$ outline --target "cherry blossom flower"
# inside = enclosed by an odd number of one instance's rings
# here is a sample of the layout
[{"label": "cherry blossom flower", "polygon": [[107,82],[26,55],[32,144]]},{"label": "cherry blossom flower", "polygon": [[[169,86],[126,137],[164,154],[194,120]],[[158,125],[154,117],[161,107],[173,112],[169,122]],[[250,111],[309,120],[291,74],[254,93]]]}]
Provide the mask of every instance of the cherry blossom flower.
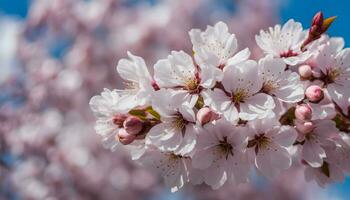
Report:
[{"label": "cherry blossom flower", "polygon": [[222,113],[227,120],[234,123],[238,121],[239,118],[243,120],[252,120],[258,118],[263,118],[271,114],[271,111],[275,106],[274,102],[272,97],[264,93],[260,93],[263,83],[261,78],[258,73],[258,67],[255,61],[250,60],[234,66],[228,66],[225,71],[222,83],[225,91],[217,88],[203,92],[204,101],[206,105],[210,105],[215,111]]},{"label": "cherry blossom flower", "polygon": [[117,133],[120,128],[122,128],[122,124],[126,117],[125,116],[128,110],[126,110],[119,105],[121,97],[116,90],[112,91],[108,89],[104,89],[104,91],[99,95],[92,97],[89,104],[91,109],[94,113],[97,118],[95,129],[97,134],[101,135],[104,144],[105,144],[106,148],[110,148],[111,150],[115,150],[118,145],[120,144],[118,140],[115,139]]},{"label": "cherry blossom flower", "polygon": [[350,94],[349,90],[350,82],[350,68],[349,64],[350,58],[350,49],[344,49],[339,51],[341,44],[339,44],[335,47],[330,43],[326,43],[321,49],[315,59],[318,67],[322,71],[323,75],[322,79],[325,83],[324,87],[325,87],[332,100],[342,109],[343,113],[348,114],[348,108],[350,104]]},{"label": "cherry blossom flower", "polygon": [[298,74],[289,70],[285,70],[286,66],[282,59],[278,58],[274,58],[270,56],[267,56],[259,61],[259,76],[261,76],[263,80],[263,84],[262,91],[273,96],[279,100],[289,103],[295,103],[301,101],[304,97],[304,89]]},{"label": "cherry blossom flower", "polygon": [[323,163],[323,159],[327,156],[324,149],[324,145],[330,142],[332,143],[331,138],[333,134],[338,132],[334,122],[330,120],[317,120],[312,122],[314,128],[308,133],[304,133],[300,139],[299,137],[299,140],[304,141],[301,152],[301,158],[307,162],[310,166],[315,167],[321,167]]},{"label": "cherry blossom flower", "polygon": [[237,64],[248,59],[250,55],[250,51],[247,48],[237,53],[238,46],[237,41],[235,34],[229,34],[227,25],[223,22],[219,22],[212,26],[207,26],[207,30],[203,32],[198,29],[192,29],[189,33],[193,47],[194,54],[196,61],[200,66],[204,63],[210,63],[211,66],[223,68],[226,65],[232,65]]},{"label": "cherry blossom flower", "polygon": [[172,151],[177,154],[184,155],[191,152],[193,150],[196,143],[195,115],[191,107],[187,104],[183,104],[183,98],[175,92],[169,89],[162,89],[154,93],[152,105],[153,109],[159,113],[161,123],[155,126],[151,129],[147,135],[147,139],[153,144],[157,146],[162,150],[168,151]]},{"label": "cherry blossom flower", "polygon": [[203,181],[209,185],[214,189],[221,187],[228,180],[237,183],[243,183],[247,182],[250,169],[248,159],[244,151],[247,144],[246,129],[241,127],[235,127],[230,123],[224,120],[215,121],[215,124],[207,124],[201,129],[199,134],[195,152],[192,158],[192,162],[193,168],[197,168],[201,177],[194,177],[195,182],[199,183]]},{"label": "cherry blossom flower", "polygon": [[301,46],[303,42],[307,36],[307,32],[303,30],[302,26],[299,22],[295,22],[292,18],[282,26],[278,25],[269,28],[269,31],[265,31],[261,30],[259,36],[257,34],[255,38],[258,46],[267,54],[277,58],[282,58],[285,63],[292,66],[302,63],[308,59],[312,55],[308,51],[302,52],[301,50]]},{"label": "cherry blossom flower", "polygon": [[215,85],[216,81],[221,79],[221,74],[217,73],[213,67],[204,67],[199,71],[194,64],[192,59],[189,55],[182,51],[177,52],[172,50],[172,54],[168,56],[168,59],[159,60],[154,67],[154,77],[156,82],[159,87],[166,88],[181,89],[177,91],[182,94],[192,107],[194,106],[198,99],[199,94],[203,88],[211,88]]},{"label": "cherry blossom flower", "polygon": [[287,126],[281,126],[278,121],[274,118],[265,118],[265,119],[248,122],[249,127],[251,127],[252,133],[248,144],[248,148],[251,148],[250,155],[254,160],[256,167],[261,174],[269,178],[273,178],[277,175],[283,170],[287,169],[291,166],[292,162],[291,156],[287,149],[292,146],[296,139],[297,134],[294,128]]}]

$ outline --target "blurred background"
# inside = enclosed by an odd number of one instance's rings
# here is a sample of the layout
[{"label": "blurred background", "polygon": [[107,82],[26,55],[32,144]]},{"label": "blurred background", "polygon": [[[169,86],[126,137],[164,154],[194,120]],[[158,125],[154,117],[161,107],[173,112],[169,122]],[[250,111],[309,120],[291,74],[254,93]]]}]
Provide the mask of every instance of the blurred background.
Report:
[{"label": "blurred background", "polygon": [[145,58],[148,66],[152,66],[157,59],[163,58],[172,50],[184,50],[191,53],[191,44],[187,32],[192,28],[204,28],[209,24],[222,20],[228,24],[231,32],[237,35],[240,49],[247,47],[251,49],[253,58],[259,58],[261,53],[255,44],[254,35],[260,30],[278,23],[283,23],[292,18],[303,23],[304,27],[308,28],[313,15],[320,10],[327,16],[338,16],[328,34],[344,37],[348,46],[350,41],[350,30],[348,26],[350,18],[349,8],[350,2],[346,0],[322,0],[318,1],[304,0],[112,0],[0,0],[0,200],[79,199],[178,200],[243,199],[330,200],[349,200],[350,177],[343,183],[332,184],[323,190],[313,183],[305,183],[301,169],[293,167],[275,180],[269,181],[253,174],[252,183],[245,185],[229,185],[215,191],[204,185],[196,186],[188,186],[173,195],[163,184],[162,179],[155,173],[142,168],[131,162],[125,152],[109,152],[103,148],[93,129],[94,119],[87,104],[91,96],[101,92],[103,88],[121,88],[122,84],[115,70],[116,63],[121,58],[126,57],[127,50]]}]

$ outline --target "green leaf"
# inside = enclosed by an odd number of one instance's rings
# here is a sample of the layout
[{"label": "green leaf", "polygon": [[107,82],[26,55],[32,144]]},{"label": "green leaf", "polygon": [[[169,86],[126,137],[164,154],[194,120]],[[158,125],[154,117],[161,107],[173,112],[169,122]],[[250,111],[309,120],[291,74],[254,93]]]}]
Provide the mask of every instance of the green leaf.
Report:
[{"label": "green leaf", "polygon": [[151,107],[147,107],[145,111],[147,112],[155,118],[155,119],[160,120],[160,116],[159,113],[158,113],[150,106]]}]

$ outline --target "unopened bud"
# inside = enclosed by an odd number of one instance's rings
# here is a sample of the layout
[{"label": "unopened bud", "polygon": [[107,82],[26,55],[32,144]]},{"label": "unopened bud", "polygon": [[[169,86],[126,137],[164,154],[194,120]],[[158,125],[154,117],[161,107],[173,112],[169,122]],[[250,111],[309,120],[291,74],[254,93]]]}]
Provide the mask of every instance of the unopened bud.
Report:
[{"label": "unopened bud", "polygon": [[113,118],[113,122],[116,126],[117,125],[118,128],[122,128],[123,126],[123,124],[125,120],[127,117],[127,115],[125,114],[121,114],[120,113],[116,114]]},{"label": "unopened bud", "polygon": [[310,120],[312,117],[312,111],[310,107],[306,104],[301,104],[303,105],[297,105],[295,111],[295,117],[300,120]]},{"label": "unopened bud", "polygon": [[314,128],[314,126],[312,122],[297,122],[296,125],[296,129],[301,133],[302,133],[306,134],[311,132]]},{"label": "unopened bud", "polygon": [[143,128],[143,122],[138,118],[134,116],[131,116],[127,117],[123,124],[123,126],[126,132],[130,134],[135,135],[139,134]]},{"label": "unopened bud", "polygon": [[308,65],[301,65],[298,69],[298,71],[301,77],[306,78],[307,78],[311,77],[313,73],[311,67]]},{"label": "unopened bud", "polygon": [[323,22],[323,14],[322,12],[318,12],[318,14],[317,12],[313,18],[312,22],[312,26],[313,25],[320,27],[322,26]]},{"label": "unopened bud", "polygon": [[127,145],[131,143],[136,139],[136,135],[129,134],[125,129],[120,129],[118,132],[117,136],[116,134],[116,139],[120,141],[120,143],[124,144],[122,145]]},{"label": "unopened bud", "polygon": [[217,119],[218,115],[209,108],[208,107],[204,107],[202,108],[198,111],[196,117],[197,115],[197,119],[201,125],[204,125],[216,119]]},{"label": "unopened bud", "polygon": [[323,99],[324,95],[323,91],[321,87],[316,85],[311,85],[313,86],[310,86],[306,89],[305,94],[308,100],[312,102],[317,102]]},{"label": "unopened bud", "polygon": [[301,50],[304,51],[305,51],[306,46],[312,42],[320,38],[322,34],[324,34],[328,29],[335,19],[337,17],[332,17],[325,19],[324,20],[322,12],[318,12],[314,17],[312,21],[311,26],[309,30],[308,36],[301,46]]}]

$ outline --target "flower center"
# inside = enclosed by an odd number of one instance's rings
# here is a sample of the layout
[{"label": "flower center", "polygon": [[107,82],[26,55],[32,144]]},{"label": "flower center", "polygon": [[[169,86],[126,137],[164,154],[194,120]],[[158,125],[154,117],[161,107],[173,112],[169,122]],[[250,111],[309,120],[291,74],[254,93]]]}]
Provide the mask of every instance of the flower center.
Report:
[{"label": "flower center", "polygon": [[227,142],[227,137],[224,137],[223,140],[220,141],[217,147],[218,147],[219,151],[224,155],[225,155],[226,160],[227,160],[229,155],[233,155],[232,156],[234,155],[233,150],[233,149],[232,145]]},{"label": "flower center", "polygon": [[294,52],[293,51],[289,49],[290,50],[280,53],[280,57],[282,58],[286,58],[296,56],[298,56],[298,53]]},{"label": "flower center", "polygon": [[198,90],[198,82],[196,78],[188,78],[185,82],[185,89],[191,92],[192,92],[196,93]]},{"label": "flower center", "polygon": [[279,85],[274,82],[270,80],[267,81],[266,80],[263,84],[262,92],[263,91],[265,93],[270,93],[274,91],[278,86]]},{"label": "flower center", "polygon": [[247,147],[250,148],[255,147],[255,153],[257,154],[260,149],[267,149],[271,148],[269,147],[271,143],[271,139],[267,137],[266,137],[264,133],[257,135],[255,135],[254,139],[250,140],[248,143]]},{"label": "flower center", "polygon": [[185,128],[188,123],[188,121],[184,119],[182,115],[180,113],[176,113],[172,121],[172,127],[177,130],[181,131],[183,135],[185,132]]},{"label": "flower center", "polygon": [[327,84],[334,83],[337,78],[341,73],[341,71],[337,68],[336,67],[329,69],[327,72],[327,74],[325,78],[325,83]]},{"label": "flower center", "polygon": [[238,89],[234,92],[232,94],[232,101],[236,104],[244,102],[244,99],[248,97],[248,95],[246,91],[244,89],[240,88],[241,89]]},{"label": "flower center", "polygon": [[173,153],[171,153],[167,156],[169,156],[169,160],[175,160],[180,159],[183,157],[181,155],[177,155]]}]

